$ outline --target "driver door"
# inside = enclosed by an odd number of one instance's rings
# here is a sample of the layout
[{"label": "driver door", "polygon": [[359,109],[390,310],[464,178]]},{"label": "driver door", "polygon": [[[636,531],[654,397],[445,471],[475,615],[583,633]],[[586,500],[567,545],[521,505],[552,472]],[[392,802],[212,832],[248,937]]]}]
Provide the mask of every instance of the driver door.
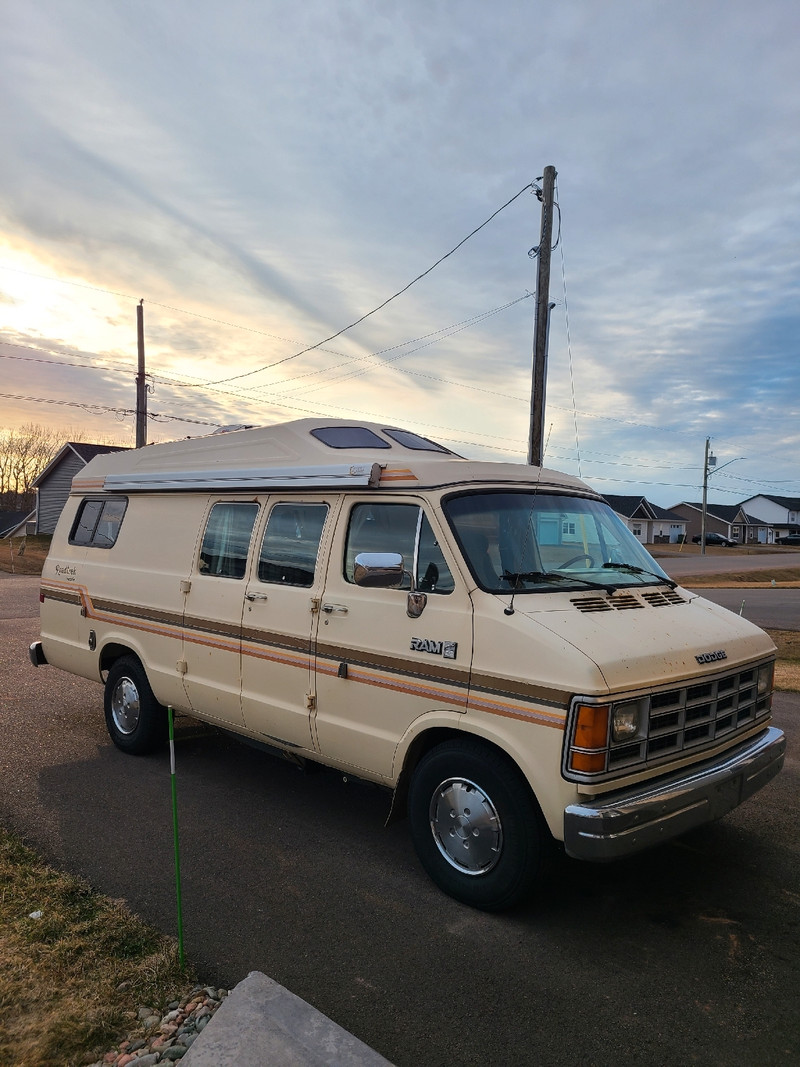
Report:
[{"label": "driver door", "polygon": [[[435,521],[418,500],[375,502],[374,498],[354,501],[340,519],[331,550],[331,561],[322,597],[316,652],[316,704],[313,723],[316,743],[323,757],[391,779],[397,745],[418,717],[433,714],[443,723],[466,711],[472,644],[472,605],[465,586]],[[402,555],[405,576],[400,588],[366,587],[355,583],[355,563],[358,555],[394,553]],[[424,594],[426,602],[421,615],[413,619],[408,613],[412,580],[415,591]]]}]

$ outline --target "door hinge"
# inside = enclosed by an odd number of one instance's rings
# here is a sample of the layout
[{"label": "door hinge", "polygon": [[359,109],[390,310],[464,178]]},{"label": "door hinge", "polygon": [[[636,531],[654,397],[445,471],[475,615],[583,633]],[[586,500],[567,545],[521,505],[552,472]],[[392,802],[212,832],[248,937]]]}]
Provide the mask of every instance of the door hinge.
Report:
[{"label": "door hinge", "polygon": [[180,580],[180,592],[184,594],[188,594],[191,589],[191,580]]},{"label": "door hinge", "polygon": [[178,673],[182,675],[186,674],[188,669],[187,660],[182,659],[177,661],[176,668]]},{"label": "door hinge", "polygon": [[311,613],[318,613],[320,609],[321,599],[320,597],[310,597],[310,609]]},{"label": "door hinge", "polygon": [[316,698],[315,694],[311,692],[307,692],[305,698],[306,706],[308,710],[315,710],[316,706]]}]

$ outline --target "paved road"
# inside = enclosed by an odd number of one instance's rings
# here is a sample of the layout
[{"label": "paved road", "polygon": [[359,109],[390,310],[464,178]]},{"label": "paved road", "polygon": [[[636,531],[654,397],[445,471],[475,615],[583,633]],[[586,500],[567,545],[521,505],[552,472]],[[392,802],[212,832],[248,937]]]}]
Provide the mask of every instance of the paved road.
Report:
[{"label": "paved road", "polygon": [[[800,695],[778,695],[774,717],[790,738],[786,770],[760,794],[721,822],[639,857],[604,867],[560,860],[549,891],[512,914],[491,917],[459,905],[440,894],[419,869],[404,824],[383,829],[388,800],[379,791],[326,772],[310,776],[184,720],[178,732],[177,757],[186,947],[207,981],[231,985],[256,968],[276,979],[401,1067],[509,1064],[688,1067],[738,1064],[762,1067],[800,1061],[796,992],[800,985],[800,839]],[[137,912],[169,932],[175,929],[169,766],[166,754],[140,759],[123,756],[110,744],[103,723],[100,685],[27,664],[27,644],[37,635],[36,579],[0,579],[0,817],[24,831],[49,857],[113,896],[125,897]]]},{"label": "paved road", "polygon": [[[745,588],[727,589],[711,589],[699,588],[695,590],[702,596],[734,612],[743,616],[762,628],[800,631],[800,588],[794,589],[749,589]],[[687,582],[687,587],[691,589],[691,584]]]}]

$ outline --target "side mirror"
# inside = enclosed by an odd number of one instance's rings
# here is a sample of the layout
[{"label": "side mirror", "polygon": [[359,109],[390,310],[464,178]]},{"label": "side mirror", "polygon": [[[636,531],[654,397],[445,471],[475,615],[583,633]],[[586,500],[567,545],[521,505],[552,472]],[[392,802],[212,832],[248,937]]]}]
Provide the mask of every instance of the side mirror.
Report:
[{"label": "side mirror", "polygon": [[401,588],[404,578],[403,556],[397,553],[360,553],[355,557],[353,577],[356,585],[367,588]]}]

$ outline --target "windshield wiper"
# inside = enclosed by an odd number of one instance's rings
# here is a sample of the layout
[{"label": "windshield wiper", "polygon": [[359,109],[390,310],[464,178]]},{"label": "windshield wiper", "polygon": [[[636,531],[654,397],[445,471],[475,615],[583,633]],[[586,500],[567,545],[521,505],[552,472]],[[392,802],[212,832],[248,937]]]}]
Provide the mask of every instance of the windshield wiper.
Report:
[{"label": "windshield wiper", "polygon": [[565,573],[533,571],[527,572],[512,572],[504,571],[500,577],[500,581],[505,581],[514,586],[514,592],[519,591],[519,582],[567,582],[573,585],[577,583],[585,587],[602,590],[610,595],[616,591],[616,586],[596,582],[577,576],[571,576]]},{"label": "windshield wiper", "polygon": [[623,572],[646,576],[654,579],[660,584],[667,584],[671,589],[675,589],[678,583],[672,579],[629,563],[619,563],[607,562],[602,565],[604,569],[615,569]]}]

